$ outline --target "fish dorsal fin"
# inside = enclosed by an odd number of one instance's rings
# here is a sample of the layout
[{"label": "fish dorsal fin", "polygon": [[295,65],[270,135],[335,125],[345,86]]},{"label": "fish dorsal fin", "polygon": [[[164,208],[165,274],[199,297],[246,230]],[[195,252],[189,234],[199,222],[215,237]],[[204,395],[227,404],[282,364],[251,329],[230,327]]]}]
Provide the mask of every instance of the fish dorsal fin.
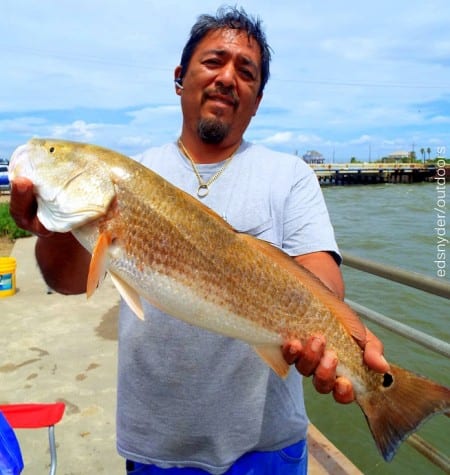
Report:
[{"label": "fish dorsal fin", "polygon": [[136,315],[139,319],[144,320],[144,313],[141,300],[139,295],[136,290],[132,288],[129,284],[116,274],[110,271],[110,275],[113,282],[119,293],[124,300],[130,308]]},{"label": "fish dorsal fin", "polygon": [[238,235],[250,245],[257,248],[273,260],[279,265],[287,270],[297,277],[302,283],[324,306],[328,308],[331,312],[341,323],[354,339],[363,343],[366,341],[366,330],[364,325],[358,316],[345,302],[341,300],[329,289],[314,274],[304,267],[299,264],[291,257],[284,252],[273,245],[267,242],[246,234]]},{"label": "fish dorsal fin", "polygon": [[99,236],[93,250],[88,273],[86,293],[88,299],[92,295],[102,282],[106,273],[108,261],[108,257],[107,252],[112,240],[111,236],[107,233],[103,232]]},{"label": "fish dorsal fin", "polygon": [[286,378],[290,368],[288,364],[285,360],[281,351],[281,347],[277,346],[259,345],[261,346],[254,346],[252,347],[258,355],[276,374],[282,378]]}]

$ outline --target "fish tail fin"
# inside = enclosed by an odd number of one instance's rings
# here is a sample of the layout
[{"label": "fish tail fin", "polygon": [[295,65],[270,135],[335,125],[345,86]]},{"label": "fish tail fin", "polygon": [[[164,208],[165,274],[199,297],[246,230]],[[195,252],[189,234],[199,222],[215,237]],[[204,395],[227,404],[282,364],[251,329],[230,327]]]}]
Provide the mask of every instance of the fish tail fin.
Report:
[{"label": "fish tail fin", "polygon": [[450,389],[428,379],[396,366],[390,364],[390,372],[384,375],[384,380],[381,388],[358,397],[357,401],[364,413],[377,446],[386,462],[392,460],[400,444],[423,423],[434,414],[441,413],[450,413]]}]

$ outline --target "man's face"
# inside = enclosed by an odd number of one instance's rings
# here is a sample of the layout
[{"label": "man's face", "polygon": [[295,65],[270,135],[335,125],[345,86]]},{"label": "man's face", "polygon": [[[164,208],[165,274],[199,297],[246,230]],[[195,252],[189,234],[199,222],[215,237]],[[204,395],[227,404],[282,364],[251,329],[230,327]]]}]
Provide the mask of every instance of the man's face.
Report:
[{"label": "man's face", "polygon": [[[245,33],[230,29],[223,29],[209,32],[197,46],[186,71],[183,72],[183,90],[176,90],[180,94],[185,126],[193,132],[195,131],[205,143],[220,143],[224,145],[230,145],[240,141],[252,117],[256,112],[262,96],[258,94],[261,82],[261,57],[260,48],[256,41]],[[180,66],[175,71],[176,77],[180,72]]]}]

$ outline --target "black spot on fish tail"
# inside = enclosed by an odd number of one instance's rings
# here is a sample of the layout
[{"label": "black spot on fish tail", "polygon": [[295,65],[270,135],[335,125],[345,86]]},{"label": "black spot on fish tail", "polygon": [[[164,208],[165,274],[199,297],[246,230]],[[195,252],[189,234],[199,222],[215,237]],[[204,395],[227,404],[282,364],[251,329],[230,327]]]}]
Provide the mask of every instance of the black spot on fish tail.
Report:
[{"label": "black spot on fish tail", "polygon": [[383,384],[382,382],[383,387],[387,388],[391,386],[394,381],[393,376],[389,373],[385,373],[383,376]]}]

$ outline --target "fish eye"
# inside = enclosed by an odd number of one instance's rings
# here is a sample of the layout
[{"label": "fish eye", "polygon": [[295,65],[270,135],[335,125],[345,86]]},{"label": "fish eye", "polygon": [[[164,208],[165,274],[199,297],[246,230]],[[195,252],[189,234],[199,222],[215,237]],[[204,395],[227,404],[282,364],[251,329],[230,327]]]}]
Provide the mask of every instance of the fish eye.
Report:
[{"label": "fish eye", "polygon": [[49,152],[52,153],[56,150],[55,149],[53,146],[49,148]]},{"label": "fish eye", "polygon": [[383,376],[383,381],[382,383],[383,387],[387,388],[391,386],[393,384],[394,380],[392,375],[388,373],[385,373]]}]

